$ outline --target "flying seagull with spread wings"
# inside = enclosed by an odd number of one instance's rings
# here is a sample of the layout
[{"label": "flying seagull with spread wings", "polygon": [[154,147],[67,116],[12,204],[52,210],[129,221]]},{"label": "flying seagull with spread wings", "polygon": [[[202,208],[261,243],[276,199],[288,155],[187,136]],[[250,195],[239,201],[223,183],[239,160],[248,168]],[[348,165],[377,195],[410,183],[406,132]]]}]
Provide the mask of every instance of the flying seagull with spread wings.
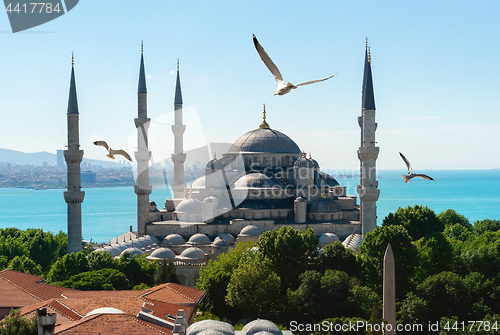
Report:
[{"label": "flying seagull with spread wings", "polygon": [[128,153],[123,150],[115,150],[110,148],[105,141],[96,141],[92,143],[95,145],[105,147],[108,152],[107,158],[108,157],[112,159],[115,159],[114,155],[120,155],[124,157],[131,162],[133,162],[133,161],[129,155]]},{"label": "flying seagull with spread wings", "polygon": [[295,89],[300,86],[307,85],[327,80],[335,76],[334,75],[326,78],[308,81],[300,83],[295,85],[289,82],[285,84],[285,83],[281,74],[277,67],[260,44],[257,39],[255,35],[253,35],[253,41],[259,55],[267,67],[271,72],[275,78],[278,85],[276,93],[273,95],[282,95],[286,94],[292,90],[290,89]]},{"label": "flying seagull with spread wings", "polygon": [[414,178],[415,177],[419,177],[428,180],[435,180],[432,178],[424,174],[414,174],[410,163],[402,153],[400,153],[400,155],[405,163],[406,163],[408,170],[408,174],[406,175],[403,174],[402,177],[405,182],[406,183],[410,183],[410,179]]}]

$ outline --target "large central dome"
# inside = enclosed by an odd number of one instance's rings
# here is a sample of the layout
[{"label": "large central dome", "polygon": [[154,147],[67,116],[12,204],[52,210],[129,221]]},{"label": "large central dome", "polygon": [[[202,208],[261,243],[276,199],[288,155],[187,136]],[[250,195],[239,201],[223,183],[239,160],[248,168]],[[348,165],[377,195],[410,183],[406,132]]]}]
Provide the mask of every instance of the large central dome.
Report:
[{"label": "large central dome", "polygon": [[295,142],[286,135],[276,130],[268,128],[260,128],[248,132],[237,139],[233,144],[229,150],[229,152],[256,153],[284,153],[299,154],[302,152]]}]

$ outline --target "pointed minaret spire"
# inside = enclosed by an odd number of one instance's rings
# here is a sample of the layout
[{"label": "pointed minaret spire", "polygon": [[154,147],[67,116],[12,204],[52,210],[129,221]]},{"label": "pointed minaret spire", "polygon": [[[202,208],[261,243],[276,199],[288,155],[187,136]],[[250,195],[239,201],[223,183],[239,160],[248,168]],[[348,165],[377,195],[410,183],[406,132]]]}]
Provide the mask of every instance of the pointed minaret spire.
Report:
[{"label": "pointed minaret spire", "polygon": [[67,216],[68,236],[67,253],[75,253],[82,250],[82,228],[81,207],[85,194],[81,189],[80,164],[82,160],[84,152],[80,150],[79,139],[79,116],[74,69],[74,57],[72,53],[72,64],[69,96],[67,113],[68,129],[68,149],[64,151],[64,155],[67,165],[67,191],[64,192],[64,197],[67,204]]},{"label": "pointed minaret spire", "polygon": [[145,72],[143,54],[143,43],[141,40],[141,56],[140,69],[139,78],[138,89],[138,93],[147,93],[146,84]]},{"label": "pointed minaret spire", "polygon": [[180,82],[179,65],[179,58],[177,61],[177,70],[176,87],[175,92],[174,105],[181,105],[183,104],[182,97],[181,86]]},{"label": "pointed minaret spire", "polygon": [[374,110],[376,109],[375,106],[372,77],[371,64],[370,47],[367,46],[365,53],[365,66],[364,70],[363,89],[363,100],[362,105],[363,109]]},{"label": "pointed minaret spire", "polygon": [[71,61],[72,66],[70,84],[70,90],[69,95],[68,108],[67,112],[71,114],[79,114],[77,99],[76,85],[74,71],[74,56],[72,52],[72,63]]}]

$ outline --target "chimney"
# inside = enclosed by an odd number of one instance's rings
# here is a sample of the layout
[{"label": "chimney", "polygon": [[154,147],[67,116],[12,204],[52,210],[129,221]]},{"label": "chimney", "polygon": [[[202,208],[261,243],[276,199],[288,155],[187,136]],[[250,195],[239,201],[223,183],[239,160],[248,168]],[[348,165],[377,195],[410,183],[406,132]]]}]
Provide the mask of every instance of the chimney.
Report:
[{"label": "chimney", "polygon": [[187,325],[186,314],[183,309],[179,309],[177,314],[175,323],[173,331],[173,335],[186,335],[186,329]]},{"label": "chimney", "polygon": [[56,314],[54,313],[47,313],[46,308],[41,308],[36,310],[36,315],[38,318],[37,322],[38,330],[38,335],[54,335],[54,332],[56,320]]}]

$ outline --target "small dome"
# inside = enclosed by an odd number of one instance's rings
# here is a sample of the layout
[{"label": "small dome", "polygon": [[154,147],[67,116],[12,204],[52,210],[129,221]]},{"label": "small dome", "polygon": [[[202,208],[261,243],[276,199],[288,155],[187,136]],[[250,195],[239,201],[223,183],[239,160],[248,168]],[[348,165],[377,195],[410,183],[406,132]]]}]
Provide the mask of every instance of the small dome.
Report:
[{"label": "small dome", "polygon": [[242,335],[251,335],[258,334],[262,335],[266,334],[270,335],[281,335],[283,334],[277,325],[270,321],[262,319],[258,319],[253,321],[246,324],[240,333]]},{"label": "small dome", "polygon": [[310,204],[309,208],[309,212],[315,213],[320,212],[335,212],[340,211],[339,207],[332,199],[326,198],[318,198]]},{"label": "small dome", "polygon": [[211,243],[210,240],[205,234],[198,233],[191,236],[188,241],[187,244],[194,245],[207,245]]},{"label": "small dome", "polygon": [[260,229],[257,226],[253,225],[247,225],[241,230],[239,235],[237,236],[249,236],[253,237],[260,236],[262,233]]},{"label": "small dome", "polygon": [[93,251],[95,252],[107,252],[104,248],[100,247],[102,248],[98,248]]},{"label": "small dome", "polygon": [[147,241],[152,243],[149,244],[158,243],[159,243],[159,240],[154,236],[149,235],[145,235],[144,238]]},{"label": "small dome", "polygon": [[140,239],[135,239],[131,241],[133,243],[133,247],[142,248],[147,246],[150,244],[147,241],[142,238],[138,238]]},{"label": "small dome", "polygon": [[189,199],[182,200],[177,206],[175,210],[175,212],[188,213],[201,213],[202,209],[202,205],[201,201],[198,200],[193,198],[187,198]]},{"label": "small dome", "polygon": [[322,246],[336,242],[340,240],[336,234],[332,233],[326,232],[319,237],[319,245]]},{"label": "small dome", "polygon": [[240,204],[239,208],[252,209],[257,209],[255,210],[262,209],[269,209],[269,206],[267,205],[263,202],[259,200],[251,200],[247,199]]},{"label": "small dome", "polygon": [[168,234],[170,235],[166,236],[162,243],[162,246],[166,246],[181,245],[185,244],[185,240],[184,239],[181,235],[177,234]]},{"label": "small dome", "polygon": [[319,165],[316,160],[312,159],[311,157],[307,158],[306,158],[304,153],[303,153],[301,158],[300,158],[294,162],[294,167],[297,168],[319,168]]},{"label": "small dome", "polygon": [[139,257],[144,253],[139,249],[135,247],[131,247],[126,249],[121,252],[120,256],[126,253],[128,253],[130,258],[131,258],[135,255],[137,255]]},{"label": "small dome", "polygon": [[206,168],[209,169],[215,170],[220,169],[224,169],[224,165],[221,161],[214,157],[215,158],[211,160],[207,163]]},{"label": "small dome", "polygon": [[282,182],[277,179],[273,176],[269,177],[261,173],[250,173],[239,178],[235,183],[235,188],[270,188],[281,189],[285,188]]},{"label": "small dome", "polygon": [[237,139],[230,148],[228,152],[232,153],[241,152],[256,153],[254,152],[277,153],[287,153],[300,154],[301,152],[296,143],[286,135],[276,130],[268,128],[270,129],[256,129],[248,132]]},{"label": "small dome", "polygon": [[193,180],[192,185],[193,189],[198,188],[205,188],[205,175],[202,176],[198,178],[194,181]]},{"label": "small dome", "polygon": [[304,202],[308,201],[304,198],[300,196],[298,197],[293,201],[296,202]]},{"label": "small dome", "polygon": [[149,204],[151,206],[157,206],[155,202],[154,201],[150,201]]},{"label": "small dome", "polygon": [[216,237],[213,242],[212,245],[213,246],[222,247],[226,247],[230,245],[224,240],[219,237]]},{"label": "small dome", "polygon": [[[225,322],[213,320],[205,320],[197,322],[190,325],[186,330],[186,335],[217,335],[221,334],[226,335],[234,335],[235,331],[234,327],[230,324]],[[212,331],[214,331],[220,334],[217,334]]]},{"label": "small dome", "polygon": [[224,240],[225,241],[229,244],[234,244],[236,241],[233,235],[232,235],[228,233],[223,233],[218,236],[219,238]]},{"label": "small dome", "polygon": [[159,259],[174,259],[175,257],[175,255],[173,251],[168,248],[161,247],[163,248],[159,248],[153,251],[148,257]]},{"label": "small dome", "polygon": [[359,246],[361,245],[362,241],[362,237],[360,234],[356,234],[354,233],[350,235],[341,243],[347,248],[349,248],[355,252],[359,251]]},{"label": "small dome", "polygon": [[203,259],[205,258],[205,254],[204,253],[201,249],[194,247],[189,247],[183,251],[179,257],[181,259]]},{"label": "small dome", "polygon": [[94,310],[91,311],[84,316],[84,318],[92,315],[99,314],[125,314],[124,312],[118,309],[110,307],[101,307],[103,308],[98,308]]}]

